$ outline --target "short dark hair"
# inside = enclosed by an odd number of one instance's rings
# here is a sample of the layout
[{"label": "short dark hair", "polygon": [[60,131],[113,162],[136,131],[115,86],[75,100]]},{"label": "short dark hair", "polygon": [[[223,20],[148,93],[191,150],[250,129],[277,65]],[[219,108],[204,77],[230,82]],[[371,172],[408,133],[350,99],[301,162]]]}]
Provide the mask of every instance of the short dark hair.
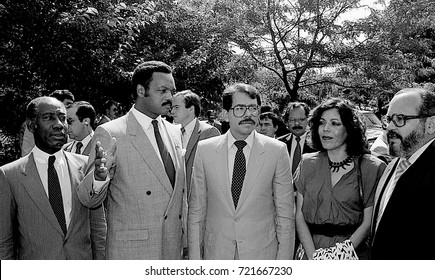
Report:
[{"label": "short dark hair", "polygon": [[277,127],[279,125],[280,121],[280,120],[276,114],[272,112],[265,112],[261,114],[260,113],[259,119],[262,120],[269,119],[271,120],[274,127]]},{"label": "short dark hair", "polygon": [[105,114],[106,110],[110,110],[110,108],[114,105],[118,106],[118,102],[117,102],[114,100],[110,99],[104,103],[103,107],[103,111]]},{"label": "short dark hair", "polygon": [[149,85],[151,81],[154,72],[166,73],[168,74],[172,73],[171,67],[163,62],[159,61],[147,61],[138,65],[135,69],[132,76],[133,93],[133,97],[136,101],[137,95],[136,89],[138,84],[142,85],[145,89],[146,92],[149,88]]},{"label": "short dark hair", "polygon": [[65,90],[54,90],[49,96],[57,99],[62,102],[66,99],[69,99],[73,101],[74,103],[75,99],[74,96],[69,90],[63,89]]},{"label": "short dark hair", "polygon": [[88,118],[90,119],[90,124],[93,128],[94,122],[95,124],[96,112],[94,108],[89,102],[85,101],[78,101],[74,103],[73,102],[72,106],[77,106],[77,109],[76,114],[80,122],[84,121],[83,120],[83,119]]},{"label": "short dark hair", "polygon": [[201,110],[200,101],[200,97],[196,94],[190,90],[185,90],[177,93],[173,96],[174,98],[181,95],[182,96],[184,97],[185,108],[189,108],[192,106],[194,106],[194,110],[196,118],[197,117],[199,117]]},{"label": "short dark hair", "polygon": [[310,112],[310,108],[309,107],[306,103],[302,102],[293,102],[289,103],[286,109],[284,116],[284,121],[287,122],[288,122],[291,110],[293,110],[297,108],[301,108],[304,110],[306,118],[307,117],[308,117]]},{"label": "short dark hair", "polygon": [[338,98],[331,98],[324,101],[312,111],[312,114],[309,121],[311,132],[313,148],[320,151],[325,151],[322,145],[319,134],[318,129],[320,125],[320,120],[322,115],[325,111],[336,108],[338,111],[342,122],[347,132],[347,137],[345,141],[347,145],[346,147],[346,151],[349,156],[356,156],[364,154],[366,151],[366,138],[365,134],[366,130],[365,124],[362,120],[362,116],[349,100]]},{"label": "short dark hair", "polygon": [[229,111],[232,107],[233,95],[238,92],[244,93],[248,95],[249,97],[253,99],[257,99],[257,105],[261,106],[261,99],[259,94],[257,90],[254,86],[247,84],[241,83],[237,83],[232,85],[231,85],[224,90],[223,95],[223,108],[227,111]]}]

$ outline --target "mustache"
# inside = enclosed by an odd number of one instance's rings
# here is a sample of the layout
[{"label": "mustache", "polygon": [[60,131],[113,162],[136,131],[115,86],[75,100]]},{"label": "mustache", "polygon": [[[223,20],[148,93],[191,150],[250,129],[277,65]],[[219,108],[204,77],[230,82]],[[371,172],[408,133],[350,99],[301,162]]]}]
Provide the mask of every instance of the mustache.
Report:
[{"label": "mustache", "polygon": [[388,131],[387,134],[387,140],[390,141],[392,139],[398,139],[402,141],[403,141],[403,139],[401,135],[394,131]]},{"label": "mustache", "polygon": [[301,126],[294,126],[291,128],[296,129],[303,129],[303,127]]},{"label": "mustache", "polygon": [[249,118],[245,119],[243,119],[243,120],[238,123],[240,124],[249,123],[255,125],[256,123],[253,119]]},{"label": "mustache", "polygon": [[170,100],[166,100],[166,101],[162,103],[162,106],[170,105],[172,108],[172,101]]}]

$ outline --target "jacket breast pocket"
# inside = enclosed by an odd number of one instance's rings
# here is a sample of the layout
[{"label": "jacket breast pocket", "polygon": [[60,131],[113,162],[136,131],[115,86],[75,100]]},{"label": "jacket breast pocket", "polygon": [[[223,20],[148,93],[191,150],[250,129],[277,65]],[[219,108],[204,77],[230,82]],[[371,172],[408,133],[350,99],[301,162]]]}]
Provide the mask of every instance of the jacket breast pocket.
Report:
[{"label": "jacket breast pocket", "polygon": [[130,243],[133,245],[138,242],[145,241],[147,241],[149,237],[149,233],[147,229],[142,229],[140,230],[128,230],[116,231],[115,234],[115,239],[122,242],[122,241]]}]

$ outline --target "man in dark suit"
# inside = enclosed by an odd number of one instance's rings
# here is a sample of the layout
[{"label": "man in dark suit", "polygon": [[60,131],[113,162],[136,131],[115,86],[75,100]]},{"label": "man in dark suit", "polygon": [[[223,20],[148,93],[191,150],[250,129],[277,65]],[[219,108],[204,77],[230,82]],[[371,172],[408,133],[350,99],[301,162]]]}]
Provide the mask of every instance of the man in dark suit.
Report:
[{"label": "man in dark suit", "polygon": [[64,151],[72,152],[78,154],[89,155],[91,150],[91,142],[94,132],[92,125],[95,121],[96,113],[94,108],[89,102],[83,101],[78,101],[67,107],[67,111],[68,133],[70,139],[75,140],[68,143],[64,146]]},{"label": "man in dark suit", "polygon": [[[30,102],[27,108],[28,127],[34,136],[36,145],[29,154],[0,168],[0,259],[104,259],[104,252],[106,227],[102,208],[91,210],[83,206],[78,199],[76,192],[76,187],[83,178],[86,167],[87,157],[66,152],[61,149],[67,140],[66,107],[57,99],[50,97],[38,97]],[[94,236],[99,243],[94,248],[91,231],[95,229]],[[95,211],[94,215],[90,214]]]},{"label": "man in dark suit", "polygon": [[292,175],[294,174],[299,163],[302,154],[314,152],[310,145],[308,144],[310,140],[307,136],[307,131],[308,117],[310,109],[306,103],[300,102],[293,102],[288,105],[284,118],[285,122],[287,122],[288,128],[291,132],[278,138],[278,140],[285,142],[290,156],[290,160]]},{"label": "man in dark suit", "polygon": [[434,259],[435,244],[431,239],[431,222],[435,213],[433,206],[433,200],[435,193],[435,93],[421,88],[409,88],[397,92],[389,104],[387,116],[387,135],[390,154],[397,157],[391,161],[380,180],[376,192],[372,223],[372,248],[371,253],[372,259]]}]

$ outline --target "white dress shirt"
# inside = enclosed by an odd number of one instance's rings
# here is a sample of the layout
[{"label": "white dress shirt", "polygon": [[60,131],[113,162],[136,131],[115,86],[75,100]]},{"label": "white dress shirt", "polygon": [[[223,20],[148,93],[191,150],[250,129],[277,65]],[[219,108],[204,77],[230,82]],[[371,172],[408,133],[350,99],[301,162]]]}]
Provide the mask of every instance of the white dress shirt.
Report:
[{"label": "white dress shirt", "polygon": [[81,153],[79,154],[83,154],[84,151],[89,143],[92,139],[94,133],[92,130],[92,132],[85,137],[85,138],[80,141],[75,140],[71,149],[71,152],[74,153],[76,152],[77,143],[80,142],[84,145],[82,146],[81,150]]},{"label": "white dress shirt", "polygon": [[[72,201],[72,194],[70,177],[67,162],[62,150],[61,150],[53,154],[56,158],[54,165],[59,178],[59,182],[61,187],[61,191],[67,228],[68,228],[71,219]],[[41,180],[45,191],[48,198],[48,159],[51,155],[44,152],[35,146],[32,150],[35,161],[36,166]]]},{"label": "white dress shirt", "polygon": [[[237,147],[233,144],[236,140],[232,135],[230,130],[228,133],[228,157],[229,179],[230,183],[232,182],[232,178],[234,166],[235,156],[237,151]],[[248,144],[243,148],[243,152],[245,156],[246,161],[246,165],[248,164],[251,151],[253,146],[254,138],[254,130],[244,141]]]},{"label": "white dress shirt", "polygon": [[186,148],[193,132],[194,128],[196,124],[197,118],[195,118],[184,127],[185,131],[182,135],[182,144],[184,149]]},{"label": "white dress shirt", "polygon": [[[153,119],[144,114],[140,112],[133,106],[132,111],[133,114],[143,129],[145,133],[150,141],[159,158],[163,166],[163,163],[154,133],[154,129],[152,123]],[[170,137],[167,132],[163,125],[161,116],[158,116],[156,119],[158,122],[159,131],[161,135],[163,141],[166,147],[172,158],[173,163],[175,158],[169,141]]]}]

